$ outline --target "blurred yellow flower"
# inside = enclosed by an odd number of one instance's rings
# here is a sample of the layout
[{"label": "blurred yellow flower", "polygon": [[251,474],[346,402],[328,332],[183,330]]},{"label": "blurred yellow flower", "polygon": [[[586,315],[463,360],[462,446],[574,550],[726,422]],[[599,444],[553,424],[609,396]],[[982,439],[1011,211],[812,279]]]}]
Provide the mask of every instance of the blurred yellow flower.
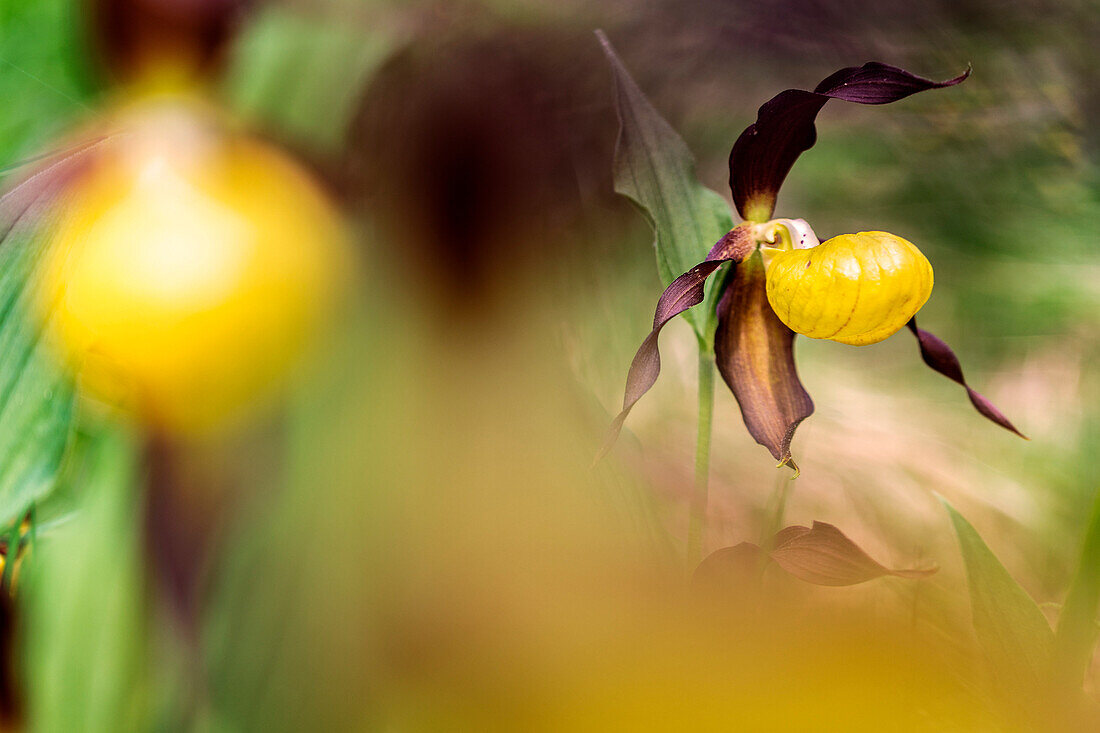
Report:
[{"label": "blurred yellow flower", "polygon": [[104,401],[125,403],[158,428],[185,433],[211,429],[271,392],[327,313],[345,266],[345,248],[339,216],[320,188],[301,168],[269,145],[229,131],[217,115],[192,99],[160,95],[124,108],[107,126],[110,137],[59,198],[39,300],[63,351],[78,362],[87,391]]}]

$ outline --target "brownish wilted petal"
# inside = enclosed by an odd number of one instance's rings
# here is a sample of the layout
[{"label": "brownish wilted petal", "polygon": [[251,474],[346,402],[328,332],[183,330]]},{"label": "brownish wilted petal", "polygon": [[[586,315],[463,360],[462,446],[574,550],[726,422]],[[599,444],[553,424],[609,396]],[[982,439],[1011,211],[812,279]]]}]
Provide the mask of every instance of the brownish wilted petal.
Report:
[{"label": "brownish wilted petal", "polygon": [[1023,438],[1027,439],[988,399],[969,387],[963,375],[959,360],[947,344],[933,334],[917,327],[914,317],[909,321],[908,326],[918,340],[923,361],[931,368],[959,384],[965,388],[970,400],[978,412],[993,422]]},{"label": "brownish wilted petal", "polygon": [[791,463],[790,444],[798,424],[813,412],[814,404],[798,378],[793,356],[794,333],[778,319],[766,299],[765,270],[760,255],[754,255],[738,265],[731,283],[719,304],[719,316],[715,347],[717,365],[722,376],[738,401],[746,427],[756,441],[767,448],[780,463]]},{"label": "brownish wilted petal", "polygon": [[742,224],[730,231],[717,242],[708,254],[706,260],[675,279],[662,294],[657,305],[651,332],[645,339],[634,357],[628,375],[622,410],[613,420],[607,437],[595,460],[599,461],[612,447],[630,410],[645,393],[655,384],[660,372],[661,365],[658,341],[661,330],[672,319],[703,300],[706,279],[726,262],[741,260],[754,248],[754,241],[747,225]]},{"label": "brownish wilted petal", "polygon": [[783,570],[806,582],[827,586],[845,586],[861,583],[885,575],[913,578],[924,577],[936,572],[937,568],[895,570],[887,568],[873,559],[837,528],[830,524],[815,521],[812,527],[788,527],[777,535],[777,539],[785,537],[784,541],[777,543],[770,556]]},{"label": "brownish wilted petal", "polygon": [[787,90],[778,94],[759,108],[757,120],[744,131],[735,143],[730,156],[730,185],[738,212],[746,219],[764,221],[770,218],[780,186],[798,156],[816,141],[815,117],[830,98],[862,104],[875,105],[896,101],[918,92],[958,84],[970,74],[969,69],[958,77],[940,82],[919,77],[899,68],[871,61],[861,67],[851,67],[839,70],[822,81],[813,91]]}]

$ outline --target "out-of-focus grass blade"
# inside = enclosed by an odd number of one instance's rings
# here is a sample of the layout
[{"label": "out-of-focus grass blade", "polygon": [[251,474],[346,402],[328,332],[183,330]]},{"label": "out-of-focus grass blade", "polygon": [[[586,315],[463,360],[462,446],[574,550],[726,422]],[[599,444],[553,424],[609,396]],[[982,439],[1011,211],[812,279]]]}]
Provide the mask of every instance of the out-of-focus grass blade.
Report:
[{"label": "out-of-focus grass blade", "polygon": [[81,470],[69,478],[80,485],[80,518],[39,539],[25,570],[19,596],[26,614],[22,647],[29,719],[35,731],[102,732],[148,729],[149,674],[145,662],[147,623],[139,549],[140,502],[136,501],[136,452],[134,437],[114,428],[97,432],[82,452]]},{"label": "out-of-focus grass blade", "polygon": [[1096,622],[1097,613],[1100,606],[1100,490],[1095,494],[1077,569],[1071,582],[1063,609],[1059,616],[1057,630],[1055,634],[1055,658],[1056,674],[1069,686],[1076,687],[1080,686],[1088,671],[1095,653],[1096,641],[1100,631]]},{"label": "out-of-focus grass blade", "polygon": [[[712,246],[734,226],[729,206],[718,194],[702,185],[695,176],[695,160],[684,141],[652,105],[634,81],[604,34],[598,31],[598,36],[610,63],[615,83],[615,102],[620,122],[620,132],[615,154],[614,175],[615,190],[635,203],[648,220],[655,233],[655,245],[660,276],[665,286],[703,260]],[[716,289],[712,281],[708,286],[701,317],[690,310],[685,315],[701,338],[705,338],[715,309]]]},{"label": "out-of-focus grass blade", "polygon": [[40,257],[43,247],[41,237],[30,228],[16,227],[0,245],[0,526],[18,518],[35,502],[48,494],[55,483],[70,436],[74,402],[74,389],[70,376],[43,343],[41,323],[30,314],[32,272]]},{"label": "out-of-focus grass blade", "polygon": [[1039,607],[1028,594],[1011,576],[968,521],[949,504],[941,498],[950,515],[960,546],[968,578],[974,627],[979,641],[999,682],[1009,691],[1033,694],[1044,686],[1049,679],[1054,637],[1053,632]]},{"label": "out-of-focus grass blade", "polygon": [[389,56],[399,42],[399,35],[387,28],[356,27],[316,14],[309,16],[274,5],[258,13],[235,49],[225,88],[231,107],[252,121],[311,149],[330,154],[342,143],[357,101],[370,76]]},{"label": "out-of-focus grass blade", "polygon": [[[364,547],[376,547],[384,532],[378,525],[387,510],[374,492],[374,476],[363,485],[358,469],[361,456],[381,474],[386,473],[377,451],[400,457],[402,444],[383,432],[366,447],[355,437],[364,434],[348,426],[377,425],[361,408],[367,403],[379,414],[394,415],[386,398],[404,392],[394,387],[393,374],[380,368],[360,338],[351,337],[298,387],[288,407],[287,486],[271,496],[240,535],[227,540],[225,557],[213,584],[204,640],[213,709],[228,729],[292,733],[304,730],[382,730],[371,695],[373,667],[371,585],[379,568],[365,562]],[[362,380],[371,399],[366,402],[348,368],[358,375],[367,369],[373,378]],[[401,335],[384,340],[399,354]],[[345,473],[354,465],[355,482]],[[354,444],[354,461],[347,451]]]},{"label": "out-of-focus grass blade", "polygon": [[36,538],[47,536],[79,518],[86,490],[81,478],[86,469],[85,465],[99,440],[99,428],[76,419],[74,423],[73,435],[68,446],[60,472],[51,491],[34,504],[34,530]]}]

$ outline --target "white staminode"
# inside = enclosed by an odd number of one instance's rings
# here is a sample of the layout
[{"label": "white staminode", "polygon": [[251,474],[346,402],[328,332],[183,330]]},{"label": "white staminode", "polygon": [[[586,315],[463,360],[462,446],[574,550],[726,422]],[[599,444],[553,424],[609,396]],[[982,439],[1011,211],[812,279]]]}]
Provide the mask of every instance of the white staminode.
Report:
[{"label": "white staminode", "polygon": [[763,224],[757,225],[756,240],[761,243],[760,250],[764,265],[768,266],[774,254],[779,251],[794,249],[808,249],[818,246],[820,242],[816,234],[804,219],[775,219]]}]

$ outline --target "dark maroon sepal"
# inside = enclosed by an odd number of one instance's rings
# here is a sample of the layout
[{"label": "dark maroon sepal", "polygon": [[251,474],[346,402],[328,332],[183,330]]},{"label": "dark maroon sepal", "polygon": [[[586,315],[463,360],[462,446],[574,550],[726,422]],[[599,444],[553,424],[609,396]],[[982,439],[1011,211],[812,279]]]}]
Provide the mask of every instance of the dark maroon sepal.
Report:
[{"label": "dark maroon sepal", "polygon": [[902,69],[876,62],[870,62],[862,66],[843,68],[823,80],[813,91],[785,90],[760,107],[757,120],[744,131],[734,144],[730,157],[730,184],[735,205],[743,218],[754,221],[765,221],[771,218],[778,190],[799,155],[813,145],[816,139],[815,118],[826,102],[832,98],[861,104],[876,105],[897,101],[918,92],[958,84],[969,76],[970,69],[955,78],[939,82],[914,75]]},{"label": "dark maroon sepal", "polygon": [[794,333],[780,321],[767,301],[764,266],[759,256],[754,256],[739,265],[719,304],[715,351],[718,369],[737,400],[747,429],[756,441],[767,448],[776,460],[797,470],[791,459],[790,446],[796,427],[815,410],[813,403],[798,377],[793,356]]}]

